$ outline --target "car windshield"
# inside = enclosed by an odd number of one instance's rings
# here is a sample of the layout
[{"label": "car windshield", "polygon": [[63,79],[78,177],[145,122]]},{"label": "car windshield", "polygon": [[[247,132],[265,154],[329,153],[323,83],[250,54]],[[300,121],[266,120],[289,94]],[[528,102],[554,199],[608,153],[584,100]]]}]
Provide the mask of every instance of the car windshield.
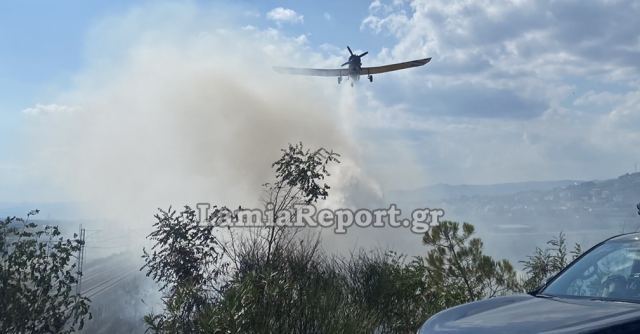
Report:
[{"label": "car windshield", "polygon": [[611,240],[594,249],[576,262],[563,273],[549,284],[540,294],[563,297],[572,297],[636,302],[640,302],[640,237],[624,237]]}]

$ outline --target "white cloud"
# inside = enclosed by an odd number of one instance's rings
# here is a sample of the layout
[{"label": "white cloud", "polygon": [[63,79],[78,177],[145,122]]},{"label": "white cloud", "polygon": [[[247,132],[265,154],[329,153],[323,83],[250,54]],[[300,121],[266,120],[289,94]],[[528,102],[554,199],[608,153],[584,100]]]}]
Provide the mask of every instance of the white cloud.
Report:
[{"label": "white cloud", "polygon": [[[372,3],[369,16],[362,21],[361,28],[376,33],[385,33],[397,37],[396,45],[373,58],[380,62],[397,61],[432,56],[433,60],[426,71],[407,71],[399,74],[420,81],[417,77],[426,76],[440,87],[461,89],[461,84],[475,88],[478,94],[486,95],[498,91],[544,107],[538,109],[537,116],[550,109],[574,104],[572,99],[576,99],[592,90],[591,95],[599,94],[598,89],[608,90],[601,85],[615,85],[616,94],[637,88],[640,69],[637,31],[640,25],[633,17],[640,15],[640,7],[631,5],[627,0],[611,3],[593,2],[585,6],[579,3],[535,1],[464,2],[413,0],[409,7],[402,1]],[[576,102],[574,106],[582,106],[585,99]],[[469,95],[457,91],[462,98]],[[495,113],[479,115],[492,117]],[[511,107],[502,104],[502,109]],[[509,114],[495,109],[500,114]]]},{"label": "white cloud", "polygon": [[[586,5],[578,2],[524,1],[506,1],[464,2],[437,0],[413,0],[409,8],[402,2],[374,3],[367,18],[362,21],[361,28],[370,30],[376,33],[388,33],[399,39],[391,54],[396,57],[433,55],[438,62],[447,68],[465,66],[480,70],[492,70],[494,75],[507,75],[511,69],[544,79],[580,75],[611,81],[618,79],[627,80],[639,74],[640,69],[637,31],[640,25],[634,18],[640,15],[640,7],[631,5],[627,0],[614,3],[591,2]],[[469,75],[463,68],[456,68],[458,75]],[[622,72],[612,75],[617,69]]]},{"label": "white cloud", "polygon": [[36,104],[35,106],[27,108],[21,111],[25,114],[32,116],[45,115],[49,114],[62,113],[69,113],[79,110],[75,107],[67,106],[66,105],[50,104]]},{"label": "white cloud", "polygon": [[[395,44],[368,59],[376,64],[432,56],[432,62],[424,68],[391,74],[375,81],[361,124],[374,134],[367,140],[384,147],[387,141],[401,142],[405,149],[412,148],[425,173],[432,182],[483,183],[541,179],[612,177],[625,172],[635,159],[631,153],[640,146],[640,135],[638,98],[640,69],[637,31],[640,24],[634,17],[640,16],[640,7],[628,1],[609,2],[481,1],[414,0],[409,2],[395,1],[373,1],[368,15],[361,23],[361,29],[394,37]],[[390,167],[401,173],[403,167]],[[396,134],[392,139],[385,139],[390,133]]]},{"label": "white cloud", "polygon": [[278,7],[273,9],[266,14],[267,19],[271,20],[277,23],[277,24],[288,23],[294,24],[299,23],[303,23],[304,19],[304,16],[289,8]]},{"label": "white cloud", "polygon": [[332,15],[330,13],[326,12],[324,12],[323,17],[326,19],[324,20],[331,21],[332,19]]},{"label": "white cloud", "polygon": [[405,14],[392,14],[385,17],[381,18],[377,16],[371,15],[364,19],[361,25],[360,29],[363,30],[366,28],[368,28],[379,34],[384,28],[395,35],[401,35],[403,28],[407,26],[408,18]]},{"label": "white cloud", "polygon": [[303,45],[308,43],[308,39],[306,35],[304,34],[302,34],[295,38],[295,40],[298,44]]}]

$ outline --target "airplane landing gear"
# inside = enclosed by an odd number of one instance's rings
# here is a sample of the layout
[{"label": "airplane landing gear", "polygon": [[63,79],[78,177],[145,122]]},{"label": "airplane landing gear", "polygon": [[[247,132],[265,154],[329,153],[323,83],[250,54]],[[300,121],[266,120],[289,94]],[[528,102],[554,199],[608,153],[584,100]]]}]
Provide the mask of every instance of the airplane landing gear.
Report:
[{"label": "airplane landing gear", "polygon": [[337,81],[338,79],[338,84],[341,84],[342,80],[342,77],[338,77]]},{"label": "airplane landing gear", "polygon": [[368,77],[369,81],[372,82],[373,82],[373,76],[369,74]]}]

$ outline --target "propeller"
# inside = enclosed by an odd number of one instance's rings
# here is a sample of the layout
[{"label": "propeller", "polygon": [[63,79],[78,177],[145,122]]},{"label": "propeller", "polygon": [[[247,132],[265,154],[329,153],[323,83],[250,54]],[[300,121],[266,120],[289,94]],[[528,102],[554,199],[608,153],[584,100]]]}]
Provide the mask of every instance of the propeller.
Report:
[{"label": "propeller", "polygon": [[[368,54],[368,51],[365,52],[359,55],[354,55],[354,54],[348,45],[347,48],[350,54],[350,60],[353,56],[354,57],[360,58]],[[348,65],[350,62],[349,60],[341,65],[342,66]]]}]

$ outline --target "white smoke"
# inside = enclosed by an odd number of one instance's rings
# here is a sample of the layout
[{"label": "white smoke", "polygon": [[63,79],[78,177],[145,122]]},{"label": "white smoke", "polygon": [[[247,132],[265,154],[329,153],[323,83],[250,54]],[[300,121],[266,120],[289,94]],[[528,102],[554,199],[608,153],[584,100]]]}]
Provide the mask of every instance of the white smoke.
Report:
[{"label": "white smoke", "polygon": [[[342,179],[359,179],[361,171],[353,159],[356,155],[348,129],[344,125],[345,114],[338,107],[345,94],[354,93],[325,80],[286,77],[274,73],[271,67],[305,55],[304,46],[273,31],[251,31],[194,24],[203,16],[188,6],[156,6],[150,11],[135,10],[120,18],[109,18],[91,33],[92,40],[108,41],[107,47],[89,46],[89,65],[78,74],[76,87],[62,95],[57,103],[68,106],[74,112],[45,114],[33,117],[32,126],[37,151],[42,159],[42,170],[52,181],[68,190],[73,199],[87,203],[94,214],[110,219],[141,220],[149,222],[155,208],[209,202],[225,205],[254,205],[259,198],[261,184],[270,180],[273,174],[270,164],[280,156],[280,149],[291,143],[302,142],[310,148],[323,146],[343,154]],[[170,28],[163,22],[172,22]]]}]

